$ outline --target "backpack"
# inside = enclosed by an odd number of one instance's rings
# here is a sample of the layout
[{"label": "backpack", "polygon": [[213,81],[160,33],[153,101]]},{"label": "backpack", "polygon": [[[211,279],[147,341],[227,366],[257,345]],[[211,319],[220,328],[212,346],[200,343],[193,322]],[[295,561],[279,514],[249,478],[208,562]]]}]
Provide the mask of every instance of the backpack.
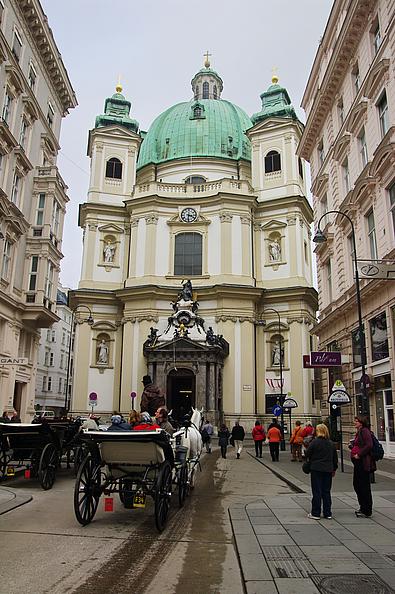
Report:
[{"label": "backpack", "polygon": [[204,443],[210,441],[210,436],[206,429],[204,428],[203,428],[200,433],[201,433],[202,441]]},{"label": "backpack", "polygon": [[372,431],[371,434],[373,445],[371,453],[374,460],[377,461],[382,460],[384,456],[384,449],[383,447]]}]

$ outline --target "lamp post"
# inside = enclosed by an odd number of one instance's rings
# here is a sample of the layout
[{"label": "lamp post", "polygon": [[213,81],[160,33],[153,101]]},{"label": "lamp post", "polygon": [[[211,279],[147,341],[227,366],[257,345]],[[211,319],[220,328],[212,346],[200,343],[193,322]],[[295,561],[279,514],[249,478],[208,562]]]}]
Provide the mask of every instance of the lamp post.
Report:
[{"label": "lamp post", "polygon": [[361,370],[362,374],[361,379],[362,398],[363,402],[362,411],[363,414],[370,415],[370,409],[366,385],[365,379],[366,359],[366,351],[365,338],[362,317],[359,275],[358,273],[356,243],[355,231],[352,219],[344,212],[337,210],[330,210],[323,214],[318,221],[316,234],[313,239],[313,242],[319,244],[324,243],[328,240],[320,228],[320,224],[322,219],[329,214],[339,214],[348,219],[351,227],[353,250],[353,260],[355,276],[356,293],[358,320],[358,332],[360,337],[361,357]]},{"label": "lamp post", "polygon": [[74,326],[75,313],[81,308],[85,308],[89,311],[89,315],[87,319],[82,321],[86,321],[89,325],[93,325],[94,321],[91,310],[88,306],[83,304],[78,304],[72,311],[70,331],[70,335],[68,349],[67,369],[65,391],[65,397],[64,404],[65,414],[69,413],[69,406],[70,402],[68,396],[68,391],[70,375],[71,352],[72,348],[72,341]]},{"label": "lamp post", "polygon": [[[279,355],[280,379],[280,383],[281,389],[279,403],[282,408],[285,399],[285,395],[283,393],[283,353],[282,342],[281,327],[280,314],[275,308],[269,307],[268,308],[264,308],[263,313],[270,311],[276,314],[278,318],[279,345]],[[285,451],[284,425],[284,419],[283,408],[281,414],[281,432],[282,436],[281,439],[281,451]]]}]

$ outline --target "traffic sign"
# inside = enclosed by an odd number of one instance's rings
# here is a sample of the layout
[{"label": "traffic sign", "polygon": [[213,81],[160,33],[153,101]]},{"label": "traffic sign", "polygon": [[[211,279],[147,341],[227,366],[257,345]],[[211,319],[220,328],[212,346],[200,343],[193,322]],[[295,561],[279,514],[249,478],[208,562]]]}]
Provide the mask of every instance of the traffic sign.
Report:
[{"label": "traffic sign", "polygon": [[280,405],[276,405],[272,408],[272,412],[276,417],[280,416],[283,410],[281,406]]},{"label": "traffic sign", "polygon": [[328,402],[332,404],[340,405],[344,404],[348,404],[352,401],[348,393],[344,390],[333,390],[328,399]]},{"label": "traffic sign", "polygon": [[134,401],[134,400],[137,396],[136,392],[134,391],[133,390],[130,394],[131,400]]},{"label": "traffic sign", "polygon": [[332,392],[335,391],[341,391],[346,392],[346,389],[343,383],[340,379],[337,379],[334,384],[332,388]]},{"label": "traffic sign", "polygon": [[89,406],[93,407],[96,406],[97,406],[97,402],[98,396],[96,392],[91,392],[89,395]]},{"label": "traffic sign", "polygon": [[284,402],[283,403],[283,408],[290,409],[298,407],[298,405],[296,401],[292,398],[286,398]]}]

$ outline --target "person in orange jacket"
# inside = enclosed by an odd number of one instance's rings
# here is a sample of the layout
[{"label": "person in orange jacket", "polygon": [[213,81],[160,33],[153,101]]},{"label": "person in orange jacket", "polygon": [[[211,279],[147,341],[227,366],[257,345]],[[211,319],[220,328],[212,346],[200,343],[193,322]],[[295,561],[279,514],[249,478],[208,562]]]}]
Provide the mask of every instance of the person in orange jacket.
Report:
[{"label": "person in orange jacket", "polygon": [[282,437],[282,434],[280,426],[278,423],[277,419],[273,419],[273,421],[269,427],[267,434],[267,438],[269,441],[269,448],[271,456],[273,462],[279,461],[279,448]]},{"label": "person in orange jacket", "polygon": [[302,450],[303,440],[302,431],[303,429],[300,421],[296,421],[290,440],[292,456],[291,461],[295,461],[298,459],[302,463]]}]

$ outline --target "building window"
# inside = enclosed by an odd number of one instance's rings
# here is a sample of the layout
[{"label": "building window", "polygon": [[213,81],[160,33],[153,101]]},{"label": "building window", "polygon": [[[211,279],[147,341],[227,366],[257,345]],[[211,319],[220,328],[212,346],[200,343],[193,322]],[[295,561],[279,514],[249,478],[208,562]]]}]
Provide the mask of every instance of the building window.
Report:
[{"label": "building window", "polygon": [[60,363],[59,365],[60,369],[63,369],[64,363],[64,356],[63,352],[60,356]]},{"label": "building window", "polygon": [[14,176],[11,194],[11,200],[14,204],[18,205],[19,203],[19,199],[21,182],[21,178],[19,174],[15,172]]},{"label": "building window", "polygon": [[6,91],[4,99],[3,109],[2,114],[2,118],[4,122],[8,124],[9,123],[13,99],[11,95],[8,91]]},{"label": "building window", "polygon": [[361,82],[360,79],[360,75],[359,68],[358,64],[356,64],[353,71],[352,72],[353,81],[355,93],[355,95],[357,95],[359,91]]},{"label": "building window", "polygon": [[13,43],[12,48],[12,52],[18,62],[20,58],[22,47],[22,41],[20,36],[16,29],[14,31]]},{"label": "building window", "polygon": [[390,204],[390,208],[392,216],[393,226],[394,234],[395,232],[395,183],[389,188]]},{"label": "building window", "polygon": [[36,225],[40,225],[39,226],[43,225],[44,219],[45,199],[45,194],[40,192],[39,196],[37,212],[36,219]]},{"label": "building window", "polygon": [[376,54],[378,51],[380,47],[381,43],[381,37],[380,26],[378,20],[377,21],[373,30],[373,41],[374,53]]},{"label": "building window", "polygon": [[299,176],[301,177],[302,181],[304,177],[303,172],[303,166],[301,158],[299,156],[298,161]]},{"label": "building window", "polygon": [[372,259],[377,259],[378,255],[377,254],[377,248],[375,228],[375,223],[373,210],[371,210],[366,216],[368,228],[368,234],[370,250],[370,255]]},{"label": "building window", "polygon": [[35,291],[36,289],[38,270],[38,263],[39,259],[38,256],[32,256],[31,260],[31,264],[29,280],[29,291]]},{"label": "building window", "polygon": [[25,148],[26,141],[27,139],[28,125],[25,119],[23,118],[22,120],[20,132],[19,140],[19,144],[24,150]]},{"label": "building window", "polygon": [[50,353],[49,365],[52,366],[54,365],[54,354],[55,353],[51,352]]},{"label": "building window", "polygon": [[37,76],[34,66],[30,63],[29,68],[28,79],[29,85],[32,91],[36,90],[35,89],[36,84]]},{"label": "building window", "polygon": [[12,246],[11,242],[5,238],[3,248],[3,257],[1,274],[1,278],[5,280],[9,280],[11,268]]},{"label": "building window", "polygon": [[216,99],[218,98],[217,90],[217,86],[215,85],[214,84],[213,91],[213,98]]},{"label": "building window", "polygon": [[184,183],[187,184],[202,184],[206,183],[206,179],[204,177],[198,176],[188,176],[190,177],[186,178]]},{"label": "building window", "polygon": [[122,179],[122,165],[121,161],[117,158],[112,158],[107,161],[106,166],[106,172],[105,176],[108,178],[117,179]]},{"label": "building window", "polygon": [[186,277],[200,275],[202,274],[202,236],[198,233],[180,233],[175,238],[174,274],[177,275]]},{"label": "building window", "polygon": [[47,387],[47,377],[45,376],[43,376],[43,384],[42,388],[44,392],[46,391]]},{"label": "building window", "polygon": [[343,99],[341,99],[338,104],[337,106],[339,121],[340,126],[341,128],[344,122],[344,108]]},{"label": "building window", "polygon": [[56,331],[54,330],[52,330],[51,335],[51,342],[56,342]]},{"label": "building window", "polygon": [[45,297],[49,300],[51,300],[52,293],[53,283],[54,265],[49,260],[47,267],[47,273],[45,287]]},{"label": "building window", "polygon": [[48,124],[51,129],[53,126],[55,113],[54,108],[53,108],[51,103],[49,102],[48,101],[47,120]]},{"label": "building window", "polygon": [[276,151],[270,151],[265,157],[265,173],[270,173],[281,170],[281,158],[280,154]]},{"label": "building window", "polygon": [[321,140],[317,148],[318,155],[318,159],[320,167],[321,167],[324,162],[325,156],[324,151],[323,140]]},{"label": "building window", "polygon": [[51,229],[56,238],[57,237],[58,237],[59,228],[60,206],[56,199],[54,199],[53,202],[52,220],[51,225]]},{"label": "building window", "polygon": [[327,287],[328,289],[328,303],[331,303],[333,299],[332,284],[332,269],[331,260],[329,259],[326,264]]},{"label": "building window", "polygon": [[203,85],[203,94],[202,98],[205,99],[209,99],[209,84],[208,82],[204,82]]},{"label": "building window", "polygon": [[384,91],[377,105],[379,116],[381,136],[383,138],[387,132],[389,128],[388,113],[388,105],[387,101],[386,92]]},{"label": "building window", "polygon": [[371,320],[369,324],[370,326],[371,343],[372,351],[372,360],[377,361],[389,357],[388,336],[387,331],[386,314],[383,312]]},{"label": "building window", "polygon": [[324,194],[321,201],[321,216],[328,212],[328,203],[327,194]]},{"label": "building window", "polygon": [[343,184],[345,193],[348,193],[350,189],[350,175],[349,168],[348,159],[346,158],[342,165],[342,170]]},{"label": "building window", "polygon": [[62,378],[59,378],[58,385],[58,393],[62,393]]},{"label": "building window", "polygon": [[362,357],[361,352],[362,348],[361,343],[361,338],[360,334],[359,329],[357,329],[353,331],[351,336],[352,340],[352,348],[353,362],[353,366],[354,368],[359,367],[362,365]]},{"label": "building window", "polygon": [[52,377],[50,376],[48,376],[47,383],[47,389],[48,391],[52,391]]},{"label": "building window", "polygon": [[359,149],[359,150],[361,157],[362,166],[364,167],[367,165],[368,161],[367,145],[366,141],[366,137],[364,128],[363,127],[358,137]]}]

